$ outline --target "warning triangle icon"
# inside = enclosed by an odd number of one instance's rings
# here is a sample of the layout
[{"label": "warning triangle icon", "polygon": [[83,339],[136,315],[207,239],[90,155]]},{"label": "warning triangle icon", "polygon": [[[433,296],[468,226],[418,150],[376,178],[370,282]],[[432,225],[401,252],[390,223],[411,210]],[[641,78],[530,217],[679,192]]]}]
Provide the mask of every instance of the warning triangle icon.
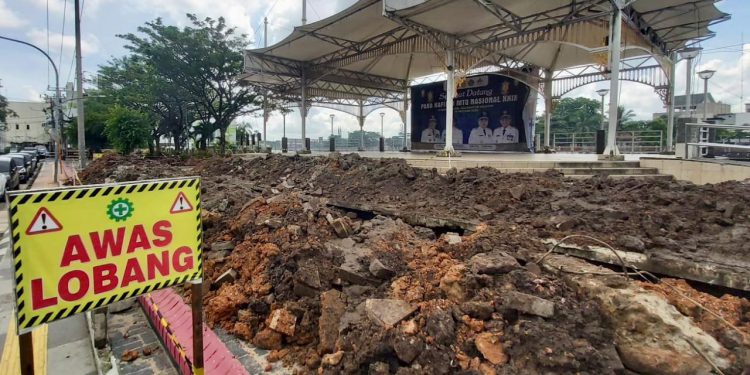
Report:
[{"label": "warning triangle icon", "polygon": [[45,233],[58,231],[62,230],[62,226],[49,211],[45,207],[41,207],[36,214],[34,218],[26,231],[26,235],[32,235]]},{"label": "warning triangle icon", "polygon": [[177,213],[188,212],[194,210],[192,205],[184,193],[180,192],[177,196],[171,208],[170,213],[174,214]]}]

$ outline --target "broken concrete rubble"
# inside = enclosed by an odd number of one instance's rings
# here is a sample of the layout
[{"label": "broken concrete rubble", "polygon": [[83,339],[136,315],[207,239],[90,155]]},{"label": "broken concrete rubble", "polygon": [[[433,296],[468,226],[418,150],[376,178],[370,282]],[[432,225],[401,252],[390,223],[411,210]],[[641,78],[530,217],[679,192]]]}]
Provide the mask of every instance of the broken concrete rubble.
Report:
[{"label": "broken concrete rubble", "polygon": [[500,302],[497,304],[498,308],[505,309],[512,309],[523,313],[535,315],[546,318],[551,318],[554,314],[555,309],[553,302],[541,298],[526,294],[512,291],[510,291],[503,294],[500,298]]},{"label": "broken concrete rubble", "polygon": [[417,310],[417,307],[411,305],[405,301],[392,299],[367,299],[365,302],[365,309],[368,317],[374,322],[386,328],[389,328],[394,326]]},{"label": "broken concrete rubble", "polygon": [[490,274],[490,275],[507,273],[520,267],[519,263],[516,259],[504,252],[496,251],[489,253],[481,253],[472,257],[469,262],[472,272],[478,274]]}]

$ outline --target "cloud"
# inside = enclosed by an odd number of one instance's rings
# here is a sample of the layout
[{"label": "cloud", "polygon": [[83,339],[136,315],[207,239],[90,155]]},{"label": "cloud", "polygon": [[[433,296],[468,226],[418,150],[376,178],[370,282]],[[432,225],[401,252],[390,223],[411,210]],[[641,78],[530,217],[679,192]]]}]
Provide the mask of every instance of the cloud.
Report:
[{"label": "cloud", "polygon": [[0,28],[7,28],[9,29],[14,28],[18,28],[26,24],[27,22],[26,20],[21,18],[5,4],[5,0],[0,0]]},{"label": "cloud", "polygon": [[[94,34],[87,34],[82,36],[81,44],[82,54],[85,59],[87,55],[96,54],[99,50],[100,45],[99,40]],[[46,29],[42,29],[34,28],[27,32],[27,37],[29,38],[30,42],[39,46],[46,45],[47,37]],[[71,34],[62,37],[62,43],[63,57],[73,57],[75,50],[75,36]],[[62,34],[59,32],[52,32],[48,35],[53,46],[57,46],[52,51],[59,51],[58,49]]]},{"label": "cloud", "polygon": [[255,35],[251,22],[252,16],[260,14],[262,9],[268,6],[267,2],[235,0],[210,1],[200,0],[137,0],[132,2],[137,9],[145,13],[164,15],[165,23],[172,23],[181,26],[187,26],[189,21],[185,16],[188,13],[196,14],[199,18],[210,17],[215,18],[224,17],[228,25],[235,27],[242,33],[246,34],[253,39]]}]

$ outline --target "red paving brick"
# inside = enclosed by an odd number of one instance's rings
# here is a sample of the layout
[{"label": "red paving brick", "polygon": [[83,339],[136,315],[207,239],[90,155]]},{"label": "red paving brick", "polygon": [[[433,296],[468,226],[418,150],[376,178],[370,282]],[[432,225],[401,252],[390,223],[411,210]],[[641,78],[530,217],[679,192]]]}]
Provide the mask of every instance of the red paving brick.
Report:
[{"label": "red paving brick", "polygon": [[[185,355],[191,364],[193,359],[192,348],[192,318],[190,306],[183,302],[180,296],[170,289],[163,289],[139,298],[154,326],[158,327],[157,332],[182,374],[192,374],[192,370],[185,358],[179,353],[178,345],[182,347]],[[206,374],[249,374],[246,370],[219,339],[213,331],[204,324],[203,328],[204,352],[204,368]],[[157,306],[159,313],[169,324],[169,328],[174,335],[178,344],[173,342],[169,337],[168,331],[160,322],[160,318],[152,308],[152,304]]]}]

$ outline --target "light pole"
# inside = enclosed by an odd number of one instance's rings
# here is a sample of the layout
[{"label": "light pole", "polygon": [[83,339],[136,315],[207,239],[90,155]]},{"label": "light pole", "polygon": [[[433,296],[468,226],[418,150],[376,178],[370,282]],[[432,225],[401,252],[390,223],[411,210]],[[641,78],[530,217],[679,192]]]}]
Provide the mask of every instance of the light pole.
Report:
[{"label": "light pole", "polygon": [[58,183],[58,166],[60,159],[59,150],[60,144],[59,139],[61,128],[62,111],[58,69],[54,62],[46,52],[32,44],[19,40],[2,36],[0,36],[0,39],[6,40],[26,45],[35,49],[44,55],[48,59],[54,70],[56,83],[55,88],[55,108],[56,106],[54,118],[55,128],[53,134],[53,140],[55,144],[54,150],[55,154],[54,177],[54,182]]},{"label": "light pole", "polygon": [[600,94],[601,100],[601,111],[603,119],[600,128],[600,130],[605,130],[605,103],[604,99],[607,94],[608,94],[609,90],[610,89],[600,89],[596,91],[599,96]]},{"label": "light pole", "polygon": [[283,125],[282,147],[282,152],[285,153],[288,151],[288,140],[286,137],[286,118],[287,112],[282,109]]},{"label": "light pole", "polygon": [[708,95],[707,88],[708,80],[714,75],[715,71],[713,70],[703,70],[698,73],[699,77],[704,80],[704,88],[703,117],[704,123],[708,117],[707,114]]},{"label": "light pole", "polygon": [[686,60],[686,92],[685,109],[687,114],[687,118],[691,118],[691,91],[692,93],[691,82],[693,77],[692,74],[692,60],[697,57],[701,50],[701,48],[690,47],[692,48],[686,48],[678,52],[680,58]]},{"label": "light pole", "polygon": [[381,118],[381,136],[379,142],[379,149],[380,153],[385,151],[385,147],[384,128],[384,118],[385,114],[384,112],[380,112],[379,114]]},{"label": "light pole", "polygon": [[330,146],[329,148],[331,153],[335,151],[335,147],[334,128],[334,119],[335,115],[334,114],[330,114],[331,124],[331,125]]}]

